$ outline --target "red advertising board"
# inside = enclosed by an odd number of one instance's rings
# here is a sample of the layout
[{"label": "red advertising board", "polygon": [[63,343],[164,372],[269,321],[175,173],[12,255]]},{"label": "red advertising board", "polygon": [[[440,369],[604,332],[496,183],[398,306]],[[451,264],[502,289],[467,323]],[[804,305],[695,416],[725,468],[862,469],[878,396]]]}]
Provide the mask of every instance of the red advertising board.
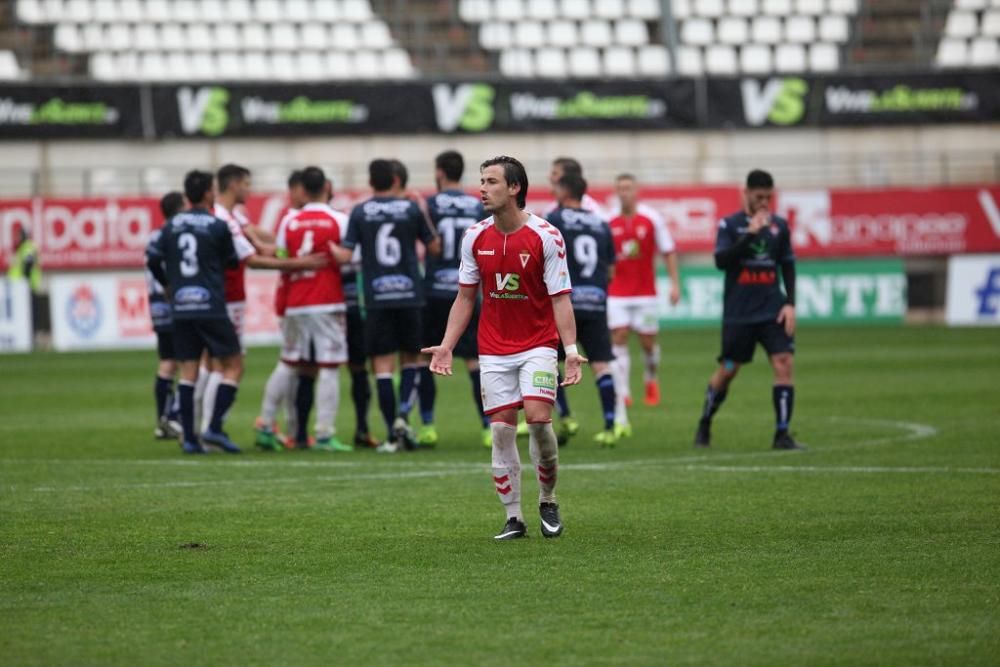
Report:
[{"label": "red advertising board", "polygon": [[[913,256],[1000,251],[1000,186],[876,190],[850,189],[779,190],[775,210],[790,220],[796,254],[804,257]],[[0,267],[5,267],[13,251],[16,227],[28,227],[41,250],[42,265],[48,270],[134,268],[142,266],[144,247],[150,232],[162,223],[155,198],[35,199],[0,200]],[[719,219],[741,208],[738,187],[646,187],[642,199],[663,215],[682,253],[711,253]],[[252,196],[246,206],[250,219],[266,229],[274,230],[287,205],[283,194]],[[344,211],[367,195],[365,191],[340,192],[333,204]],[[529,209],[540,213],[552,205],[546,189],[539,188],[529,200]],[[615,202],[612,188],[602,187],[592,189],[591,196],[609,208]]]}]

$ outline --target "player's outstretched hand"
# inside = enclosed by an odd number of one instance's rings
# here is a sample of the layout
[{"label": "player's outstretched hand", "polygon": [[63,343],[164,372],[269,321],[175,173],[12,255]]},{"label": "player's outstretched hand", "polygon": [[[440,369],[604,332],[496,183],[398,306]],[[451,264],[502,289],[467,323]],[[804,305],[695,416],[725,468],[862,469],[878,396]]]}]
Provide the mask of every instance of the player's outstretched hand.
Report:
[{"label": "player's outstretched hand", "polygon": [[428,354],[432,356],[429,367],[432,373],[448,376],[452,376],[452,351],[446,347],[439,345],[424,348],[420,351],[424,354]]},{"label": "player's outstretched hand", "polygon": [[582,378],[582,367],[588,360],[578,353],[573,354],[567,354],[564,368],[565,372],[565,376],[564,380],[561,384],[563,387],[578,384]]},{"label": "player's outstretched hand", "polygon": [[777,322],[784,325],[785,332],[789,336],[793,336],[795,331],[796,321],[795,308],[790,304],[785,304],[779,312],[777,319]]},{"label": "player's outstretched hand", "polygon": [[680,287],[676,285],[672,285],[670,289],[669,298],[671,305],[676,305],[680,302],[681,296],[681,292]]}]

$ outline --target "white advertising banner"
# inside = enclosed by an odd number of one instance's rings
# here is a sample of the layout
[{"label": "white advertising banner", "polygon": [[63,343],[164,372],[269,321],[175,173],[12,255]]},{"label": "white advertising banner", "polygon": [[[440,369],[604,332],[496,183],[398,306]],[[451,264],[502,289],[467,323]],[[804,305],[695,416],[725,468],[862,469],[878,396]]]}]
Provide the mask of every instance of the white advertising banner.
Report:
[{"label": "white advertising banner", "polygon": [[[139,272],[89,273],[53,275],[50,285],[51,317],[54,349],[61,351],[106,348],[154,348],[156,340],[151,324],[145,276]],[[277,273],[248,271],[246,280],[247,308],[243,338],[247,345],[277,344],[281,338],[273,306]]]},{"label": "white advertising banner", "polygon": [[0,353],[17,352],[29,352],[32,347],[32,326],[31,295],[28,280],[17,280],[13,281],[5,278],[0,278]]},{"label": "white advertising banner", "polygon": [[949,258],[946,309],[946,322],[950,325],[989,325],[1000,326],[1000,255],[960,255]]}]

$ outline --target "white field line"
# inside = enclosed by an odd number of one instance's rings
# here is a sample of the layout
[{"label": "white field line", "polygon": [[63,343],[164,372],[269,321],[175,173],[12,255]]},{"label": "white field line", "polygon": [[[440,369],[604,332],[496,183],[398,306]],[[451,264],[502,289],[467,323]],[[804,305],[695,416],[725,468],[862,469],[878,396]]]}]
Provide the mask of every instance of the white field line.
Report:
[{"label": "white field line", "polygon": [[684,469],[689,470],[728,473],[835,473],[860,474],[906,473],[925,474],[983,474],[987,475],[1000,474],[1000,468],[962,468],[940,467],[896,467],[874,466],[725,466],[703,465],[687,465]]}]

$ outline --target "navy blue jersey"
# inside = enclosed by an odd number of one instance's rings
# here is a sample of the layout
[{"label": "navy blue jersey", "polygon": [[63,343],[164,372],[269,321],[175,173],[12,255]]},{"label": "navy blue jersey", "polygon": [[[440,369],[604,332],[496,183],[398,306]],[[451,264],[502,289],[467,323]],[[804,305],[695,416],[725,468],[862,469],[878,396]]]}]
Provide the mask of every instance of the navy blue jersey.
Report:
[{"label": "navy blue jersey", "polygon": [[485,218],[486,214],[480,199],[466,194],[460,190],[446,190],[426,199],[430,217],[443,243],[440,256],[434,256],[428,253],[425,258],[425,276],[427,293],[430,298],[455,300],[458,290],[458,274],[461,261],[461,241],[465,232],[469,227]]},{"label": "navy blue jersey", "polygon": [[719,267],[725,271],[723,321],[729,323],[748,323],[774,320],[787,300],[777,277],[780,265],[794,262],[795,258],[791,247],[789,227],[786,220],[775,215],[771,215],[771,224],[763,228],[754,238],[746,236],[750,218],[745,212],[737,212],[723,219],[719,225],[715,250],[718,265],[720,254],[741,244],[745,246],[737,255]]},{"label": "navy blue jersey", "polygon": [[192,209],[177,214],[165,224],[156,243],[148,249],[150,260],[162,262],[172,297],[172,313],[175,320],[228,317],[225,304],[224,281],[224,268],[238,266],[239,261],[227,223],[203,209]]},{"label": "navy blue jersey", "polygon": [[571,297],[574,310],[578,317],[598,316],[606,312],[607,293],[609,281],[609,269],[615,262],[614,245],[609,224],[595,213],[583,209],[569,208],[558,208],[547,215],[547,220],[561,231],[567,247],[567,260],[573,292]]},{"label": "navy blue jersey", "polygon": [[[171,330],[173,325],[170,303],[168,302],[164,288],[154,276],[150,268],[145,269],[150,316],[153,330],[157,332],[167,332]],[[154,230],[151,235],[146,250],[147,264],[152,258],[157,257],[155,247],[161,235],[161,230]]]},{"label": "navy blue jersey", "polygon": [[349,249],[360,247],[365,309],[400,308],[420,307],[424,305],[424,288],[416,248],[416,241],[430,242],[434,237],[420,208],[411,200],[392,197],[374,197],[352,208],[347,234],[341,245]]}]

